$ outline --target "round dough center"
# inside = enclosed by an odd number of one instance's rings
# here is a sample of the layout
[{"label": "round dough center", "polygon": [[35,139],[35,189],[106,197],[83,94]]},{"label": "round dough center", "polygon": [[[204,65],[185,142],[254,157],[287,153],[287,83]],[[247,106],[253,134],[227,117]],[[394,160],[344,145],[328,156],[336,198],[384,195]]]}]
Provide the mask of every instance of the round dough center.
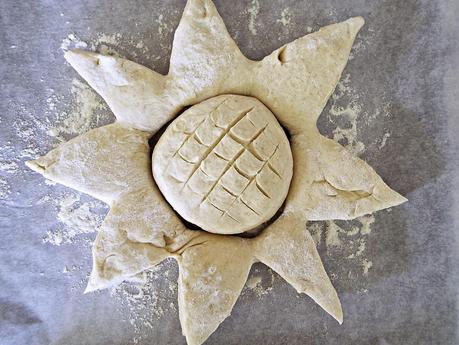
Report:
[{"label": "round dough center", "polygon": [[191,107],[174,120],[167,128],[155,146],[152,159],[153,176],[160,190],[172,207],[186,220],[209,232],[221,234],[236,234],[250,230],[270,220],[282,205],[287,195],[293,171],[293,160],[288,138],[273,113],[256,98],[236,95],[223,95],[209,99]]}]

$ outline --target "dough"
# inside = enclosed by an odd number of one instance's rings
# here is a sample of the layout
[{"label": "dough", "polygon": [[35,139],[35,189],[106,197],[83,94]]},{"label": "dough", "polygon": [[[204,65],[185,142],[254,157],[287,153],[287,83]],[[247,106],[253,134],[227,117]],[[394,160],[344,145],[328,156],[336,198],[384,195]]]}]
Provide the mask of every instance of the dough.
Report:
[{"label": "dough", "polygon": [[[46,155],[28,163],[30,167],[50,179],[91,195],[108,203],[111,209],[98,234],[93,249],[94,264],[87,291],[113,286],[169,257],[176,259],[179,265],[179,304],[182,329],[189,345],[201,345],[231,312],[253,262],[260,261],[271,267],[301,293],[306,293],[336,319],[342,323],[341,305],[305,225],[308,220],[350,219],[404,202],[405,198],[389,188],[370,166],[358,158],[354,157],[338,144],[320,135],[315,125],[316,121],[337,83],[346,64],[354,38],[363,23],[363,19],[359,17],[328,26],[285,45],[260,61],[252,61],[243,56],[228,33],[212,2],[208,0],[189,0],[174,37],[169,73],[165,76],[125,59],[79,50],[67,52],[65,58],[95,90],[105,99],[117,118],[116,123],[93,130],[60,146]],[[253,240],[186,229],[162,195],[152,178],[147,140],[184,108],[223,94],[236,94],[254,97],[266,105],[291,135],[291,146],[294,164],[292,178],[282,215]]]},{"label": "dough", "polygon": [[260,102],[254,98],[234,95],[224,95],[209,99],[190,108],[170,124],[154,148],[152,162],[155,181],[167,200],[178,213],[188,221],[209,232],[224,234],[240,233],[254,228],[272,218],[284,201],[288,191],[292,174],[292,156],[288,139],[273,114]]}]

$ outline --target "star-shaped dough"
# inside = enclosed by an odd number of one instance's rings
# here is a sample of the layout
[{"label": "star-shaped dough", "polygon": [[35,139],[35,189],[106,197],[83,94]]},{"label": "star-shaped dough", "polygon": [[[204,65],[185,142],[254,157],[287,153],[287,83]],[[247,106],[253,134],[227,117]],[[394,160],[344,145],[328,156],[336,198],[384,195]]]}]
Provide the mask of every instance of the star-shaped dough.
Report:
[{"label": "star-shaped dough", "polygon": [[[260,61],[249,60],[240,51],[230,35],[211,0],[188,0],[180,23],[175,33],[169,73],[165,76],[126,59],[80,50],[67,51],[65,58],[78,72],[105,100],[116,116],[116,122],[90,131],[61,145],[44,156],[29,162],[29,166],[47,178],[97,198],[110,205],[110,210],[98,234],[93,247],[93,269],[86,291],[106,288],[155,265],[168,257],[174,257],[179,265],[179,313],[183,331],[189,345],[202,344],[230,313],[244,285],[252,263],[260,261],[271,267],[299,292],[307,294],[341,323],[343,317],[339,299],[324,269],[314,243],[306,227],[307,220],[350,219],[401,203],[407,200],[389,188],[371,167],[335,142],[320,135],[316,127],[316,121],[333,91],[347,62],[353,41],[364,21],[359,17],[325,27],[279,48]],[[293,178],[282,215],[259,235],[251,239],[188,230],[161,195],[152,177],[149,138],[180,113],[183,108],[221,94],[237,94],[255,97],[264,103],[289,131],[294,162]]]}]

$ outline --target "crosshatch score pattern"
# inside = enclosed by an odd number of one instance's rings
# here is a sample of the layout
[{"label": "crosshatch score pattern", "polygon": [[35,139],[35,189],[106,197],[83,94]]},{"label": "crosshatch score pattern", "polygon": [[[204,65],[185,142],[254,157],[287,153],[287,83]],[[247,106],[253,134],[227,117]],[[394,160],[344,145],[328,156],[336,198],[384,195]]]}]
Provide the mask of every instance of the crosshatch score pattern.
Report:
[{"label": "crosshatch score pattern", "polygon": [[208,231],[223,233],[239,233],[255,227],[270,219],[282,205],[289,187],[292,171],[292,158],[288,139],[275,117],[262,103],[251,97],[231,95],[222,95],[203,102],[187,110],[170,125],[155,147],[153,158],[153,169],[156,181],[164,196],[182,217]]}]

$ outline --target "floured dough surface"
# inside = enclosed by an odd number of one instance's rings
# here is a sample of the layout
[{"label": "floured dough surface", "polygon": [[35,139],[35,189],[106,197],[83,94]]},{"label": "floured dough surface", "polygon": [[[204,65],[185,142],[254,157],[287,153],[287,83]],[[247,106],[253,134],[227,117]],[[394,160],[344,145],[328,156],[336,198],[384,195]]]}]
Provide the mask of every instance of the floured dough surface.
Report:
[{"label": "floured dough surface", "polygon": [[[27,164],[50,179],[94,196],[108,203],[111,209],[100,229],[93,248],[93,269],[86,291],[110,287],[168,258],[176,259],[179,266],[178,292],[180,321],[189,345],[201,345],[232,311],[253,262],[260,261],[268,265],[301,293],[306,293],[340,323],[344,319],[339,299],[325,271],[313,240],[305,225],[308,220],[350,219],[404,202],[405,198],[389,188],[373,169],[360,159],[349,154],[337,143],[322,136],[316,128],[316,121],[337,83],[348,59],[353,40],[365,21],[359,17],[325,27],[281,47],[259,61],[250,60],[243,55],[228,33],[223,22],[211,0],[188,0],[181,20],[175,32],[168,75],[161,75],[143,66],[118,57],[78,50],[66,52],[65,58],[105,100],[117,118],[117,123],[93,130],[58,147],[46,155]],[[282,214],[257,237],[249,239],[188,230],[173,211],[172,207],[187,220],[210,232],[228,234],[246,231],[271,218],[286,199]],[[161,137],[153,153],[154,182],[152,178],[148,139],[188,105],[194,105],[177,118]],[[291,146],[270,109],[290,134]],[[240,94],[256,98],[231,95]]]},{"label": "floured dough surface", "polygon": [[288,192],[293,169],[293,164],[289,141],[284,131],[271,111],[255,98],[235,95],[222,95],[197,104],[186,111],[170,124],[154,148],[153,157],[153,172],[157,185],[167,200],[183,218],[209,232],[224,234],[240,233],[251,229],[269,220],[281,206]]}]

